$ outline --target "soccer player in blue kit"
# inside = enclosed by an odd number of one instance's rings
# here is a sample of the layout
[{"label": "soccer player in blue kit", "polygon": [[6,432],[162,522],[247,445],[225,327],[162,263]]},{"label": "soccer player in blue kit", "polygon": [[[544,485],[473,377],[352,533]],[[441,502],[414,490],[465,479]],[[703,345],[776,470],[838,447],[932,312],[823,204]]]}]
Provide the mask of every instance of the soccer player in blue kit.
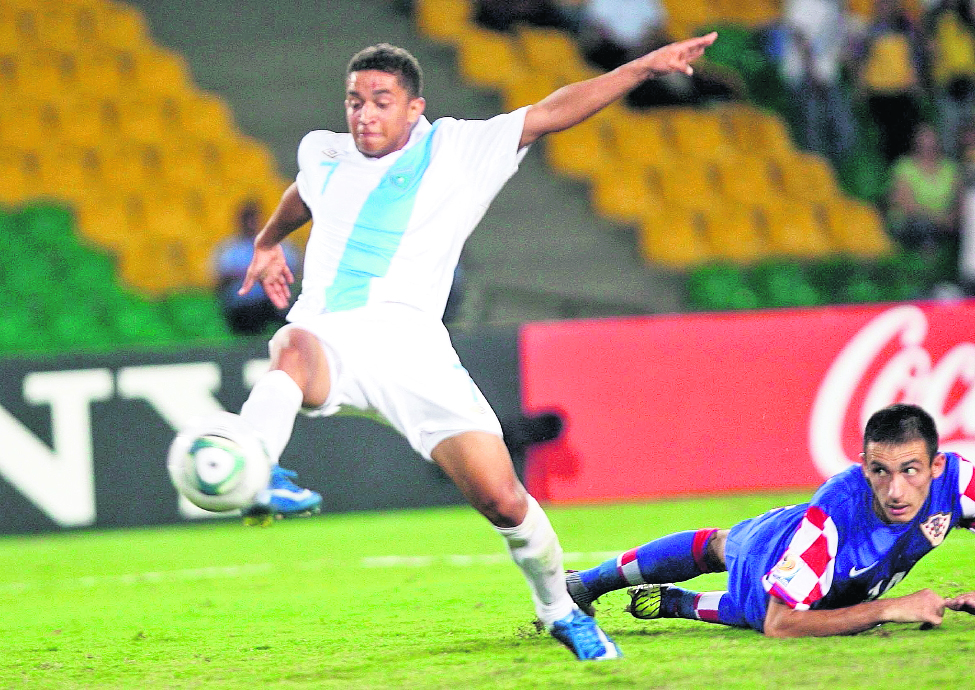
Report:
[{"label": "soccer player in blue kit", "polygon": [[[918,405],[896,404],[875,412],[866,423],[861,462],[827,480],[806,504],[775,509],[725,530],[711,529],[682,532],[657,539],[589,570],[568,573],[568,588],[578,606],[591,612],[594,600],[609,591],[631,586],[628,610],[638,618],[683,618],[756,629],[771,637],[827,636],[856,633],[886,622],[940,624],[946,608],[975,614],[975,591],[945,598],[927,588],[901,597],[877,598],[899,583],[922,557],[941,543],[954,527],[975,528],[975,464],[954,453],[938,452],[938,436],[933,418]],[[728,571],[728,591],[698,593],[668,583],[684,581],[705,573]]]},{"label": "soccer player in blue kit", "polygon": [[270,340],[271,369],[257,382],[240,411],[242,422],[262,439],[274,466],[271,484],[253,509],[285,514],[316,510],[321,495],[295,485],[277,461],[290,439],[296,415],[329,416],[347,407],[376,412],[399,431],[422,457],[439,465],[469,501],[497,530],[527,581],[538,619],[582,661],[620,657],[619,648],[573,602],[566,589],[560,544],[546,514],[517,478],[496,416],[461,364],[441,319],[462,246],[504,184],[515,172],[528,146],[543,136],[580,123],[648,79],[673,72],[692,73],[691,65],[717,37],[713,33],[664,46],[600,76],[562,87],[535,104],[485,120],[425,119],[421,69],[411,53],[384,43],[359,51],[348,64],[344,95],[348,132],[312,131],[303,138],[298,149],[298,175],[255,240],[255,253],[240,292],[259,281],[278,308],[288,306],[292,278],[279,242],[310,219],[313,223],[305,254],[301,294],[287,316],[289,322]]}]

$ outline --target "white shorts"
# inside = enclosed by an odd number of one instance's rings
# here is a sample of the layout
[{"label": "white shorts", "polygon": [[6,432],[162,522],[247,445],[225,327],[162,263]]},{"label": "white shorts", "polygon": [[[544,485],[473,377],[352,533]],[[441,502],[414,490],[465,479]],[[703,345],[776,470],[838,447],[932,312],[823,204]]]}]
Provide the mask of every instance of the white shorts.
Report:
[{"label": "white shorts", "polygon": [[278,331],[269,343],[271,355],[286,342],[288,330],[299,328],[315,335],[323,346],[328,363],[331,385],[326,403],[318,408],[302,410],[308,416],[331,416],[349,407],[369,413],[377,413],[408,440],[413,449],[429,461],[432,451],[442,440],[467,431],[483,431],[502,437],[501,425],[489,404],[460,362],[442,321],[412,309],[395,305],[381,305],[339,312],[328,313],[288,324]]}]

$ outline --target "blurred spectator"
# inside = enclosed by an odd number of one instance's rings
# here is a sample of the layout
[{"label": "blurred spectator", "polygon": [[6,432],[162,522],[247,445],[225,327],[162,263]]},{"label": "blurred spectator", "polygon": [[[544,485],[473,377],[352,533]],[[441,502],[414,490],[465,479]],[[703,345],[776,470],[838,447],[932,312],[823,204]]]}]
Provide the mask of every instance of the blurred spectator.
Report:
[{"label": "blurred spectator", "polygon": [[569,20],[561,5],[554,0],[476,0],[475,22],[484,27],[497,31],[511,31],[517,23],[524,23],[536,26],[548,27],[569,28]]},{"label": "blurred spectator", "polygon": [[963,119],[975,112],[975,19],[972,0],[940,0],[925,17],[925,35],[927,39],[927,61],[930,67],[930,83],[938,114],[938,122],[942,145],[947,154],[954,156],[958,154],[959,128]]},{"label": "blurred spectator", "polygon": [[975,297],[975,119],[969,119],[961,123],[958,148],[961,179],[961,187],[959,207],[959,238],[958,279],[965,293]]},{"label": "blurred spectator", "polygon": [[895,238],[907,249],[920,251],[931,259],[937,252],[954,251],[957,245],[957,226],[960,179],[957,164],[943,155],[935,129],[926,123],[917,128],[910,153],[898,159],[892,169],[892,183],[888,209],[889,227]]},{"label": "blurred spectator", "polygon": [[[236,235],[221,244],[216,250],[215,263],[218,283],[217,294],[222,306],[225,318],[232,332],[241,335],[255,335],[264,333],[271,325],[279,326],[284,324],[286,311],[278,310],[266,296],[259,282],[244,296],[238,294],[253,254],[253,240],[260,230],[259,207],[255,202],[246,202],[238,212],[238,227]],[[294,272],[299,267],[300,257],[292,245],[286,241],[282,243],[288,265]]]},{"label": "blurred spectator", "polygon": [[860,68],[858,79],[859,88],[866,100],[870,114],[879,131],[882,152],[887,162],[892,163],[910,151],[912,138],[921,116],[921,99],[920,64],[912,22],[899,0],[876,0],[873,18],[866,28],[861,44],[856,52]]},{"label": "blurred spectator", "polygon": [[[660,0],[583,0],[579,10],[577,35],[581,52],[591,64],[608,71],[673,41],[666,28],[667,12]],[[625,99],[628,104],[638,108],[669,105],[692,105],[714,99],[740,98],[744,92],[739,78],[703,61],[696,64],[693,76],[675,73],[649,80],[629,93]]]},{"label": "blurred spectator", "polygon": [[580,7],[579,42],[583,53],[591,63],[607,71],[670,42],[666,29],[667,13],[659,0],[586,0]]},{"label": "blurred spectator", "polygon": [[843,84],[843,68],[848,55],[848,33],[846,20],[840,0],[786,0],[784,7],[784,29],[781,70],[797,112],[802,147],[829,157],[835,162],[841,162],[850,152],[856,143],[856,130],[850,98]]}]

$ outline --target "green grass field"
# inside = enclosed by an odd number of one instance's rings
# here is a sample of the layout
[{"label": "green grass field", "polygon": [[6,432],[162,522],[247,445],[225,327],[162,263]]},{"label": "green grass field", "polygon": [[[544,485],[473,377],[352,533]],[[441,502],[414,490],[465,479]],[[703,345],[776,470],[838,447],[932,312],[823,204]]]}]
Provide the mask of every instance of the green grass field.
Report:
[{"label": "green grass field", "polygon": [[[600,600],[599,619],[624,650],[625,660],[581,664],[550,637],[535,633],[527,587],[505,554],[501,540],[470,508],[448,508],[418,511],[325,516],[279,523],[265,530],[228,522],[160,529],[90,532],[0,539],[0,687],[5,688],[702,688],[966,688],[975,684],[975,617],[948,611],[942,628],[921,632],[916,625],[888,625],[855,637],[769,641],[756,633],[687,621],[639,622],[621,611],[627,597],[622,591]],[[673,530],[729,525],[775,505],[804,500],[805,494],[739,496],[641,504],[548,509],[572,567],[589,567],[609,555]],[[928,586],[946,594],[975,589],[975,536],[957,530],[892,592],[897,595]],[[698,589],[723,589],[723,576],[709,575],[693,582]]]}]

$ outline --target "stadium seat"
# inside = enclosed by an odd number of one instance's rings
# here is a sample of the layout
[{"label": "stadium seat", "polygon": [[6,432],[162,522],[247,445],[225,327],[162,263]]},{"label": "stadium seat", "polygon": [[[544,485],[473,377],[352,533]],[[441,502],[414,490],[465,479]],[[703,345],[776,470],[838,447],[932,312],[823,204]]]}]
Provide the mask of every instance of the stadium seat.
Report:
[{"label": "stadium seat", "polygon": [[651,166],[650,169],[656,176],[664,202],[671,205],[699,209],[710,209],[722,206],[719,183],[715,169],[711,163],[692,158],[678,159],[659,165]]},{"label": "stadium seat", "polygon": [[462,77],[469,83],[474,86],[502,91],[508,85],[518,80],[527,69],[521,60],[512,37],[504,33],[472,27],[465,34],[457,49],[457,64]]},{"label": "stadium seat", "polygon": [[705,235],[712,251],[716,258],[744,264],[753,263],[769,255],[766,241],[761,232],[757,211],[753,208],[735,205],[734,206],[718,208],[704,214]]},{"label": "stadium seat", "polygon": [[835,249],[825,232],[816,208],[812,204],[799,202],[784,204],[771,204],[762,208],[762,216],[765,222],[765,233],[768,238],[770,251],[781,255],[802,258],[814,258],[827,254]]},{"label": "stadium seat", "polygon": [[645,259],[650,262],[660,264],[673,269],[683,269],[709,260],[714,258],[702,236],[698,214],[681,209],[660,209],[646,217],[640,227],[639,240],[640,249]]},{"label": "stadium seat", "polygon": [[548,135],[544,140],[546,160],[553,169],[571,178],[583,180],[588,179],[602,169],[616,164],[607,146],[606,136],[600,122],[593,120],[588,120],[569,129]]},{"label": "stadium seat", "polygon": [[687,288],[689,302],[694,308],[710,311],[724,311],[738,309],[756,309],[760,304],[755,292],[747,283],[745,274],[737,264],[721,262],[712,262],[693,269],[688,273]]},{"label": "stadium seat", "polygon": [[667,118],[676,149],[682,154],[710,160],[714,160],[733,154],[733,148],[724,130],[722,120],[716,115],[703,111],[688,109],[674,109]]},{"label": "stadium seat", "polygon": [[427,37],[432,40],[443,44],[456,45],[462,41],[466,32],[471,27],[472,7],[470,0],[414,0],[414,11],[418,28]]},{"label": "stadium seat", "polygon": [[90,20],[94,26],[99,42],[111,48],[119,50],[137,50],[149,42],[148,24],[142,12],[134,6],[121,3],[92,3]]},{"label": "stadium seat", "polygon": [[774,258],[761,263],[752,270],[752,280],[762,306],[773,307],[793,307],[817,305],[823,303],[823,297],[808,278],[802,265],[793,260]]},{"label": "stadium seat", "polygon": [[878,211],[873,206],[860,202],[843,200],[827,204],[824,208],[830,235],[838,248],[863,258],[876,258],[891,254],[894,250],[894,244],[886,232]]},{"label": "stadium seat", "polygon": [[739,155],[723,157],[715,162],[720,177],[721,191],[726,200],[731,203],[745,203],[749,204],[764,203],[777,197],[781,194],[773,183],[769,162],[759,151],[752,155]]},{"label": "stadium seat", "polygon": [[558,29],[525,25],[519,25],[517,33],[519,46],[524,57],[527,67],[534,72],[546,73],[554,76],[562,83],[569,83],[599,75],[599,71],[589,66],[579,51],[577,43],[569,33]]},{"label": "stadium seat", "polygon": [[527,71],[522,73],[507,83],[503,88],[504,107],[509,112],[518,108],[536,103],[544,98],[561,86],[554,75],[537,73]]},{"label": "stadium seat", "polygon": [[832,167],[826,159],[815,154],[802,152],[773,159],[772,167],[780,182],[785,195],[799,200],[815,202],[828,202],[841,196]]},{"label": "stadium seat", "polygon": [[750,155],[760,151],[769,156],[786,156],[795,152],[790,133],[785,124],[779,117],[748,107],[733,106],[725,109],[724,114],[731,135],[739,150],[743,153]]},{"label": "stadium seat", "polygon": [[639,224],[646,215],[662,205],[659,195],[655,192],[648,179],[646,170],[637,166],[616,165],[597,170],[592,180],[590,199],[595,210],[604,216],[623,223]]},{"label": "stadium seat", "polygon": [[608,119],[607,123],[612,137],[613,147],[619,159],[639,164],[666,165],[673,161],[678,155],[671,143],[665,129],[665,124],[661,116],[650,112],[621,109],[619,115]]}]

